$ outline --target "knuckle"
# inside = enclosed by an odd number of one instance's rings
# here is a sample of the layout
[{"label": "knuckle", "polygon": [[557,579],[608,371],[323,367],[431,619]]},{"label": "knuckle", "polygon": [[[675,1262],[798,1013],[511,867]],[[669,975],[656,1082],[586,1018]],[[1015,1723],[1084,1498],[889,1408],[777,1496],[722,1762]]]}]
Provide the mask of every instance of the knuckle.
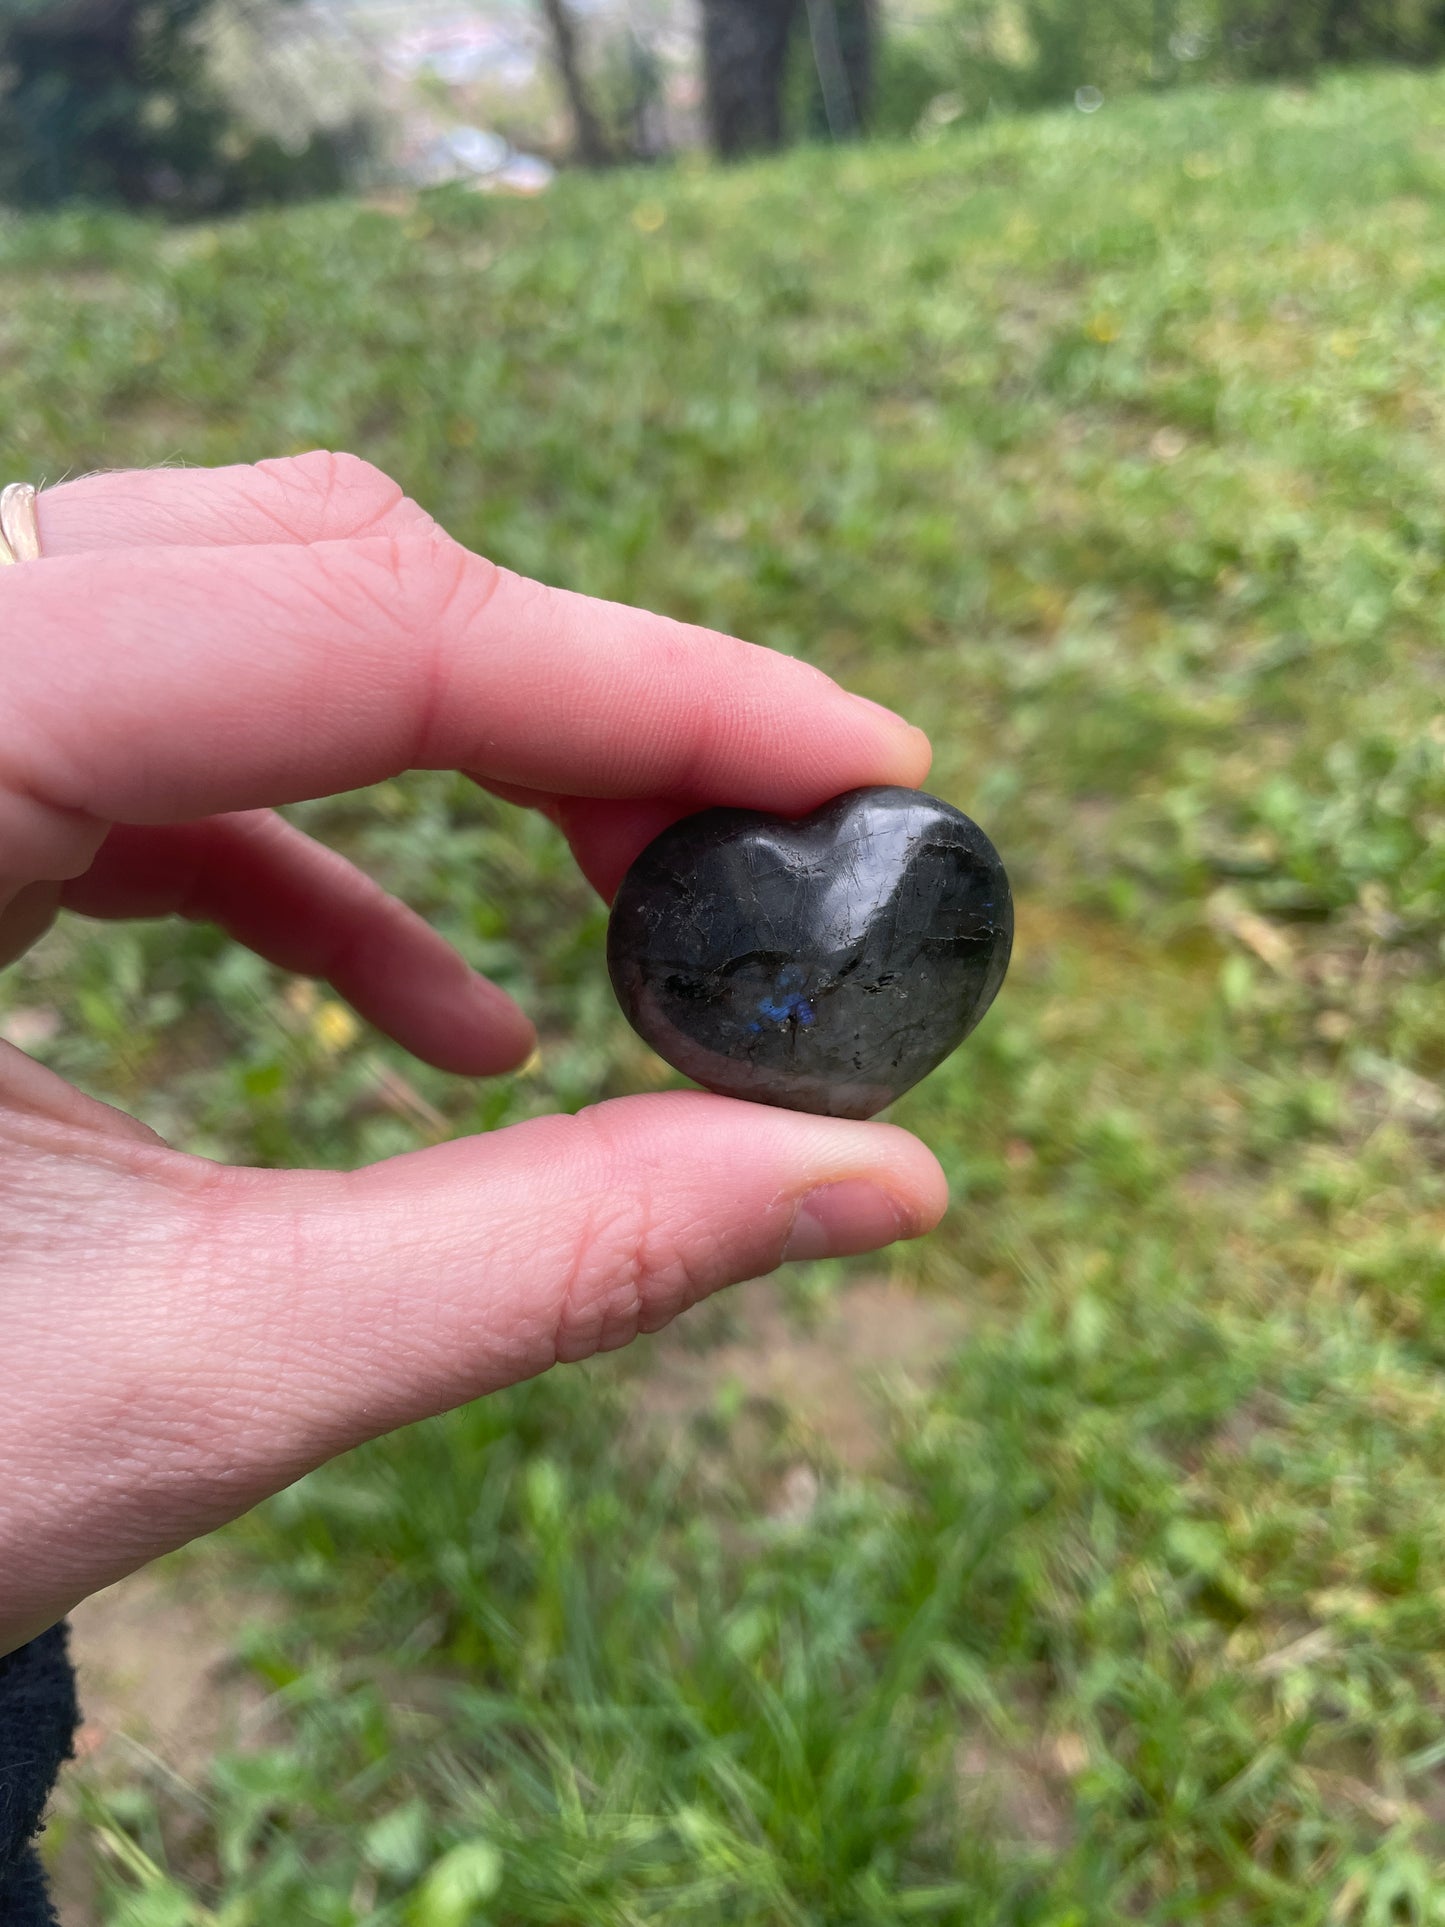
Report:
[{"label": "knuckle", "polygon": [[257,471],[281,496],[280,514],[304,540],[318,542],[342,540],[370,534],[412,532],[434,526],[428,514],[407,497],[398,483],[373,463],[345,451],[316,450],[257,464]]},{"label": "knuckle", "polygon": [[584,1163],[590,1175],[573,1221],[573,1234],[554,1300],[554,1343],[558,1361],[570,1362],[625,1345],[642,1332],[659,1329],[704,1293],[703,1274],[710,1272],[708,1240],[690,1234],[688,1215],[671,1196],[671,1181],[630,1135],[620,1136],[604,1105],[577,1113],[570,1123],[587,1141]]},{"label": "knuckle", "polygon": [[625,1198],[590,1199],[584,1207],[571,1253],[564,1266],[555,1303],[553,1348],[558,1361],[574,1362],[630,1341],[640,1329],[643,1294],[647,1287],[646,1224],[637,1200]]}]

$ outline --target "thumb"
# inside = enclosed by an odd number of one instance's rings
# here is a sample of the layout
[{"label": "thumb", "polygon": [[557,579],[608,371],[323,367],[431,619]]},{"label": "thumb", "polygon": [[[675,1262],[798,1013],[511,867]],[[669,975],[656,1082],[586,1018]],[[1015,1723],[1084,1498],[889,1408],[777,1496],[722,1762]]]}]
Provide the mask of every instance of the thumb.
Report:
[{"label": "thumb", "polygon": [[[697,1092],[631,1097],[410,1154],[356,1173],[228,1171],[145,1144],[107,1145],[57,1204],[41,1195],[34,1225],[34,1302],[13,1315],[27,1362],[0,1423],[0,1466],[9,1463],[11,1504],[0,1505],[0,1574],[14,1551],[24,1580],[0,1581],[0,1653],[96,1588],[239,1513],[351,1444],[656,1329],[708,1293],[783,1263],[868,1250],[931,1229],[946,1204],[944,1179],[931,1153],[897,1127],[795,1114]],[[56,1247],[72,1230],[82,1241],[84,1265]],[[74,1280],[58,1317],[51,1274]],[[36,1145],[36,1171],[55,1172]]]},{"label": "thumb", "polygon": [[[407,1155],[353,1174],[242,1173],[215,1234],[212,1276],[233,1280],[227,1300],[251,1332],[267,1448],[285,1473],[369,1436],[656,1330],[713,1290],[772,1270],[787,1258],[813,1259],[873,1249],[932,1228],[946,1204],[945,1182],[932,1154],[898,1127],[806,1116],[700,1093],[670,1093],[621,1099]],[[258,1345],[257,1329],[274,1333],[271,1345]]]}]

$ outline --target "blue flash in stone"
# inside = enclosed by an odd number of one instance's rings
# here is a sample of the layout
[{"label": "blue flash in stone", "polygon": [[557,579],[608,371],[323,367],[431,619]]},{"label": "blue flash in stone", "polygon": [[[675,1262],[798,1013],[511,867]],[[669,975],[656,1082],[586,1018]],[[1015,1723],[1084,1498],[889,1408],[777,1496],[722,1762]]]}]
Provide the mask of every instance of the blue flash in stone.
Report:
[{"label": "blue flash in stone", "polygon": [[813,1023],[815,1014],[810,1004],[801,994],[795,993],[778,1002],[760,1001],[758,1008],[762,1016],[777,1022],[792,1020],[805,1025]]}]

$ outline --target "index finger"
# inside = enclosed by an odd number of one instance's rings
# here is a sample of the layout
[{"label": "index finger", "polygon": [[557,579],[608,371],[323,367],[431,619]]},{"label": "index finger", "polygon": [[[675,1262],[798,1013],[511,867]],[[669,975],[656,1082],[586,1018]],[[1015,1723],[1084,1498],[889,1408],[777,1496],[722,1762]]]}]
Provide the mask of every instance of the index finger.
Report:
[{"label": "index finger", "polygon": [[342,452],[314,450],[304,454],[206,469],[164,467],[100,472],[44,489],[36,502],[42,553],[47,557],[143,547],[217,546],[315,542],[367,535],[412,533],[434,529],[432,518],[391,477],[359,457]]},{"label": "index finger", "polygon": [[928,768],[923,734],[800,661],[667,618],[546,587],[497,568],[435,531],[319,543],[145,550],[53,557],[0,576],[0,874],[72,875],[73,870],[33,865],[37,848],[65,846],[97,822],[157,823],[298,800],[370,784],[411,768],[461,768],[486,780],[557,796],[723,802],[798,814],[841,790],[872,783],[917,784]]}]

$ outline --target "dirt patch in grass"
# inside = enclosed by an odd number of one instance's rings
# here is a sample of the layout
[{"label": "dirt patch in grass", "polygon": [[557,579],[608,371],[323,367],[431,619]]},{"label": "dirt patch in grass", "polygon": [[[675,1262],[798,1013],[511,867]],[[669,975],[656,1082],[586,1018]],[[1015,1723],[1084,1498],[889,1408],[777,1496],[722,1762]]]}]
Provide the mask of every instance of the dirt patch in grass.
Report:
[{"label": "dirt patch in grass", "polygon": [[652,1343],[638,1406],[646,1422],[673,1424],[705,1415],[724,1402],[771,1410],[803,1447],[851,1471],[863,1471],[878,1461],[884,1445],[879,1380],[897,1374],[924,1383],[967,1333],[968,1309],[961,1301],[881,1278],[862,1278],[803,1319],[790,1307],[775,1280],[761,1279],[737,1288],[716,1303],[714,1316],[682,1321]]},{"label": "dirt patch in grass", "polygon": [[84,1760],[98,1764],[108,1758],[146,1753],[165,1771],[190,1782],[200,1781],[218,1748],[245,1744],[264,1722],[265,1694],[257,1681],[238,1664],[235,1650],[241,1621],[259,1611],[255,1599],[241,1598],[212,1583],[201,1586],[147,1569],[83,1602],[70,1617],[84,1720],[77,1749]]},{"label": "dirt patch in grass", "polygon": [[1063,1852],[1072,1840],[1071,1782],[1087,1767],[1088,1757],[1084,1742],[1073,1732],[1007,1746],[992,1735],[979,1732],[961,1739],[955,1753],[955,1770],[961,1803],[971,1824],[986,1828],[995,1837],[1051,1856]]},{"label": "dirt patch in grass", "polygon": [[158,1808],[182,1825],[204,1811],[209,1767],[219,1752],[262,1744],[277,1733],[266,1689],[238,1662],[237,1651],[242,1624],[269,1610],[265,1602],[229,1589],[212,1576],[182,1575],[150,1569],[131,1576],[79,1605],[71,1615],[72,1650],[77,1669],[83,1721],[76,1743],[77,1761],[61,1782],[50,1867],[57,1906],[66,1927],[91,1927],[100,1921],[96,1858],[103,1845],[83,1817],[87,1793],[137,1786],[155,1795]]}]

